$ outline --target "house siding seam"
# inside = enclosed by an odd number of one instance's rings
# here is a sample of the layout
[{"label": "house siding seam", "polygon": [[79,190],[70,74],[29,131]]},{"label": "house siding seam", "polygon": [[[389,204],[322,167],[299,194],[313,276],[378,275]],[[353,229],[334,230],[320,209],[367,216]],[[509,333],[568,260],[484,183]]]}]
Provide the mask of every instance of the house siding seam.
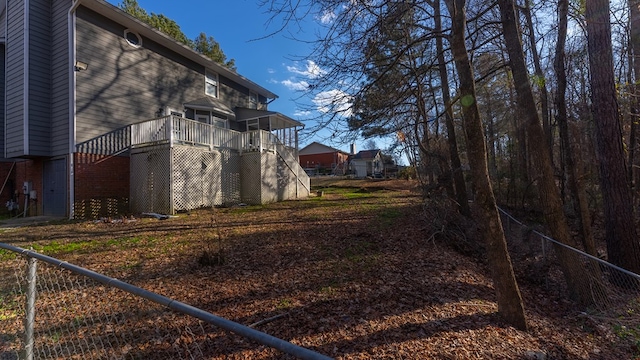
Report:
[{"label": "house siding seam", "polygon": [[[4,70],[5,68],[5,58],[6,50],[4,44],[0,44],[0,69],[3,69],[0,72],[0,149],[4,149],[5,143],[5,95],[5,78],[6,74]],[[4,154],[0,154],[1,157]]]},{"label": "house siding seam", "polygon": [[25,57],[24,44],[25,39],[24,32],[24,9],[25,2],[18,0],[7,0],[7,30],[6,53],[6,88],[11,90],[6,93],[5,98],[6,115],[5,124],[5,157],[18,157],[25,154],[24,132],[25,112],[24,104],[25,92],[25,88],[24,79],[25,75],[24,58]]},{"label": "house siding seam", "polygon": [[29,155],[38,156],[51,156],[51,150],[50,142],[51,136],[51,50],[51,12],[50,1],[44,0],[29,0],[29,9],[28,14],[29,18],[28,61],[29,70],[28,103],[28,131]]}]

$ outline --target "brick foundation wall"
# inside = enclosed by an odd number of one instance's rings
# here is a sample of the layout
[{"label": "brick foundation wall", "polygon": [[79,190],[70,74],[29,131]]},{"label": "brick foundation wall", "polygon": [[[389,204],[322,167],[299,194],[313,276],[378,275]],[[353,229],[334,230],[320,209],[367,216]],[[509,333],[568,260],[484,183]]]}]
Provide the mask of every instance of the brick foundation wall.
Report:
[{"label": "brick foundation wall", "polygon": [[115,217],[129,214],[130,158],[123,156],[110,156],[76,153],[74,159],[75,181],[74,185],[75,197],[74,208],[75,218],[82,219],[93,219],[103,217]]},{"label": "brick foundation wall", "polygon": [[[0,193],[0,214],[5,215],[17,215],[23,211],[25,204],[25,196],[22,191],[24,182],[30,182],[32,186],[31,189],[36,191],[36,199],[28,199],[28,207],[27,216],[34,216],[42,214],[42,207],[39,201],[42,193],[43,186],[42,182],[43,178],[43,164],[42,160],[21,160],[14,162],[0,162],[0,185],[7,183]],[[19,210],[10,214],[5,203],[10,200],[15,200],[19,206]]]}]

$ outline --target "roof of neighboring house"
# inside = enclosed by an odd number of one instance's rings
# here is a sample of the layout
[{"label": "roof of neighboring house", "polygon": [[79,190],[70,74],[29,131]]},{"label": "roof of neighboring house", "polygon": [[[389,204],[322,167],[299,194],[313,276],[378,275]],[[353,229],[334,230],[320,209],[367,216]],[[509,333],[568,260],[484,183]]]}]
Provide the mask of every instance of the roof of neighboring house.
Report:
[{"label": "roof of neighboring house", "polygon": [[117,7],[102,0],[77,0],[77,4],[81,5],[101,14],[106,17],[126,26],[130,29],[169,49],[226,77],[254,91],[267,98],[274,99],[278,97],[277,95],[263,87],[246,78],[234,71],[197,52],[167,35],[155,29],[123,11]]},{"label": "roof of neighboring house", "polygon": [[334,153],[342,153],[348,155],[348,153],[338,149],[322,144],[318,142],[313,142],[299,150],[299,155],[311,155],[315,154]]},{"label": "roof of neighboring house", "polygon": [[360,151],[352,157],[352,160],[373,160],[381,151],[378,149],[375,149],[371,150],[362,150]]}]

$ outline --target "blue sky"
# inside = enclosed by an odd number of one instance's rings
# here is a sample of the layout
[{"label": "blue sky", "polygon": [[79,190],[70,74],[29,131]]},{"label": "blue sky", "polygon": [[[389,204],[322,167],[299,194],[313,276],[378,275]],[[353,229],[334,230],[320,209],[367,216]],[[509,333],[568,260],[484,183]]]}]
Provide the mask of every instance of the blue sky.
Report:
[{"label": "blue sky", "polygon": [[[291,39],[290,30],[295,32],[295,38],[313,39],[318,26],[312,17],[301,27],[293,27],[277,34],[264,38],[280,28],[282,24],[278,22],[267,24],[271,15],[258,5],[258,0],[138,0],[138,4],[148,12],[162,14],[176,21],[187,36],[192,39],[202,32],[214,37],[221,47],[227,57],[235,59],[238,73],[277,94],[280,97],[269,105],[269,109],[280,112],[295,119],[304,121],[318,115],[316,111],[309,113],[309,107],[298,107],[293,99],[298,99],[301,94],[299,90],[305,87],[305,81],[323,71],[308,60],[296,60],[308,55],[311,50],[309,44]],[[334,143],[328,134],[320,134],[299,145],[303,146],[312,141],[317,141],[345,151],[349,151],[349,144]],[[357,143],[358,150],[363,149],[364,140]],[[106,0],[117,6],[121,0]],[[314,104],[309,99],[308,104]]]}]

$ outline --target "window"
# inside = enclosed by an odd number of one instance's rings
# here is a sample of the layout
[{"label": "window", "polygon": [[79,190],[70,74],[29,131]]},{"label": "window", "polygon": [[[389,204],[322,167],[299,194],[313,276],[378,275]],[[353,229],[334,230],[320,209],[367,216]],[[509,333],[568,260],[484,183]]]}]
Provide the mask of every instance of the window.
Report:
[{"label": "window", "polygon": [[215,73],[207,70],[205,73],[205,94],[214,97],[218,97],[218,75]]},{"label": "window", "polygon": [[228,128],[228,126],[227,119],[221,118],[214,115],[212,117],[212,125],[216,126],[214,127],[224,128]]},{"label": "window", "polygon": [[142,46],[142,40],[140,36],[136,33],[126,29],[124,32],[124,37],[127,42],[128,43],[132,46],[137,48]]},{"label": "window", "polygon": [[248,106],[252,109],[257,109],[258,107],[258,94],[252,91],[250,91],[249,96],[249,100],[250,106]]}]

